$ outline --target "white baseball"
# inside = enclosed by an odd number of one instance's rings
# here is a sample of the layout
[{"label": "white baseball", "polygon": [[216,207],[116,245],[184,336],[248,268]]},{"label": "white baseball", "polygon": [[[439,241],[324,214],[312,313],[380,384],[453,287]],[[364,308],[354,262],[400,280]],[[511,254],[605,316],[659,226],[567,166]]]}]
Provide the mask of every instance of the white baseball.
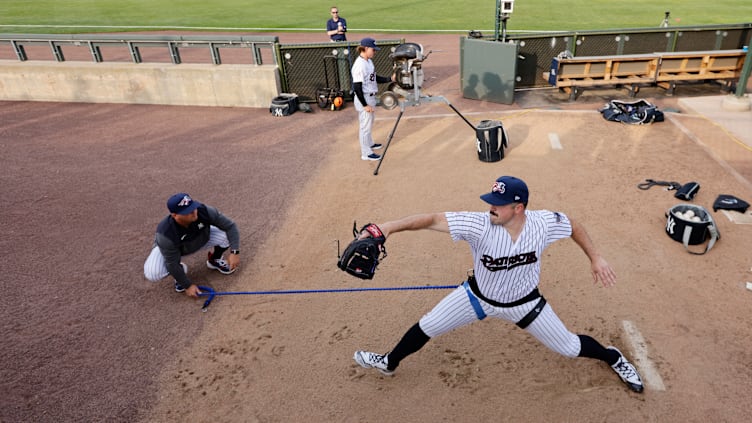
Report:
[{"label": "white baseball", "polygon": [[691,219],[692,222],[701,222],[701,220],[699,216],[692,216]]},{"label": "white baseball", "polygon": [[674,213],[677,218],[683,219],[685,218],[683,213],[681,211],[677,211]]},{"label": "white baseball", "polygon": [[686,219],[690,219],[695,216],[695,214],[693,210],[686,210],[684,213],[685,220]]}]

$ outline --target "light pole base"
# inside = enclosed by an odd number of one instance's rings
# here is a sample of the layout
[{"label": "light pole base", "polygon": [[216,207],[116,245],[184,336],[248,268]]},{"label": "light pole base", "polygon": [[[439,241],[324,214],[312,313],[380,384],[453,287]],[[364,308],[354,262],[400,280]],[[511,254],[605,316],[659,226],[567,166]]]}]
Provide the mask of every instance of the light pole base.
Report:
[{"label": "light pole base", "polygon": [[728,95],[723,98],[722,103],[722,109],[726,111],[747,111],[752,109],[752,103],[748,95],[744,95],[740,97],[733,95]]}]

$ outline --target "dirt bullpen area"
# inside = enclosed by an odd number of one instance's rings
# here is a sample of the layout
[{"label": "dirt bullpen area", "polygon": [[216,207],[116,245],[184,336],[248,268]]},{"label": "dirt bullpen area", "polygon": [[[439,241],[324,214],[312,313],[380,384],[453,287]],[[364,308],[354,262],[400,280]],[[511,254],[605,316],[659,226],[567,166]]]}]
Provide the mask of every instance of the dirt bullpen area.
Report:
[{"label": "dirt bullpen area", "polygon": [[[273,117],[267,110],[131,105],[0,102],[0,209],[5,229],[0,244],[6,255],[0,266],[3,306],[0,384],[0,421],[320,422],[459,421],[621,421],[745,422],[752,379],[749,323],[752,293],[744,285],[752,280],[751,225],[734,223],[711,206],[718,194],[731,194],[752,203],[752,153],[721,128],[701,116],[678,110],[676,99],[648,89],[640,93],[666,111],[667,121],[641,127],[606,122],[597,111],[607,98],[625,98],[624,92],[599,89],[570,104],[565,94],[550,90],[521,93],[512,107],[460,98],[458,35],[406,37],[438,51],[424,65],[427,94],[444,96],[474,124],[487,119],[502,121],[510,141],[504,160],[488,163],[478,160],[474,131],[444,104],[429,104],[405,110],[377,176],[373,175],[377,162],[360,161],[356,110],[349,103],[344,109]],[[569,238],[553,244],[544,254],[540,290],[570,329],[620,348],[640,369],[646,386],[644,394],[631,393],[603,362],[559,357],[512,324],[487,319],[435,339],[404,361],[393,378],[360,368],[352,359],[355,349],[388,352],[408,328],[450,291],[443,289],[387,291],[313,292],[366,287],[416,287],[460,284],[472,264],[468,246],[438,232],[397,233],[387,241],[388,254],[373,281],[357,280],[336,268],[337,250],[351,240],[352,221],[377,223],[420,212],[488,210],[478,195],[488,191],[496,177],[507,174],[523,178],[531,190],[529,208],[561,211],[580,221],[619,276],[615,288],[593,285],[586,256]],[[247,294],[218,296],[204,314],[199,301],[174,292],[170,277],[155,284],[144,280],[143,267],[168,196],[181,190],[220,210],[240,224],[242,259],[241,270],[228,277],[206,269],[203,253],[185,258],[191,278],[220,291]],[[682,202],[660,187],[636,189],[646,178],[702,184],[692,203],[711,210],[722,237],[707,255],[692,255],[665,234],[667,208]],[[394,126],[399,110],[376,110],[375,139],[383,143]],[[258,292],[282,290],[306,291],[287,295]]]}]

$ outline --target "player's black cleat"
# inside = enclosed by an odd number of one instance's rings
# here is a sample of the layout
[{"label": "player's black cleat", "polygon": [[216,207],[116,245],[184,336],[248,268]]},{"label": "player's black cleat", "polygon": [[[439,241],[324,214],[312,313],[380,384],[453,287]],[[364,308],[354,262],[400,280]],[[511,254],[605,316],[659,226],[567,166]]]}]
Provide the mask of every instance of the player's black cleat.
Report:
[{"label": "player's black cleat", "polygon": [[228,275],[234,273],[236,269],[232,269],[228,263],[223,259],[211,259],[211,253],[209,253],[209,257],[206,262],[207,267],[212,270],[216,270],[223,274]]},{"label": "player's black cleat", "polygon": [[371,352],[361,351],[356,351],[353,358],[358,364],[364,368],[372,368],[376,369],[384,375],[389,376],[394,376],[394,370],[388,370],[388,359],[387,355],[383,355]]},{"label": "player's black cleat", "polygon": [[367,161],[377,161],[381,159],[381,156],[375,153],[372,153],[368,155],[362,155],[361,158],[362,160]]},{"label": "player's black cleat", "polygon": [[643,384],[639,375],[636,369],[616,347],[610,346],[607,349],[613,350],[619,353],[620,356],[617,362],[613,365],[611,367],[628,387],[633,391],[639,393],[643,392]]}]

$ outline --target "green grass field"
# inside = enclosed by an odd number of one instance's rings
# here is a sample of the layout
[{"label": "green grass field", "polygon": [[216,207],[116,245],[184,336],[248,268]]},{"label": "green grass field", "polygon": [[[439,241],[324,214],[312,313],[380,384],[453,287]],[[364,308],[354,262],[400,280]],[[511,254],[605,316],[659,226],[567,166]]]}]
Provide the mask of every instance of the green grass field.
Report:
[{"label": "green grass field", "polygon": [[[352,32],[387,32],[436,31],[465,32],[473,29],[494,30],[496,0],[443,1],[439,0],[383,0],[371,2],[343,2],[314,0],[263,1],[259,0],[5,0],[0,3],[0,33],[68,33],[166,29],[251,32],[320,31],[325,25],[331,4],[338,5]],[[513,13],[507,24],[508,31],[561,31],[597,29],[652,27],[660,25],[666,10],[671,10],[671,25],[678,26],[752,22],[752,0],[677,0],[665,1],[633,0],[626,2],[587,0],[516,0]]]}]

